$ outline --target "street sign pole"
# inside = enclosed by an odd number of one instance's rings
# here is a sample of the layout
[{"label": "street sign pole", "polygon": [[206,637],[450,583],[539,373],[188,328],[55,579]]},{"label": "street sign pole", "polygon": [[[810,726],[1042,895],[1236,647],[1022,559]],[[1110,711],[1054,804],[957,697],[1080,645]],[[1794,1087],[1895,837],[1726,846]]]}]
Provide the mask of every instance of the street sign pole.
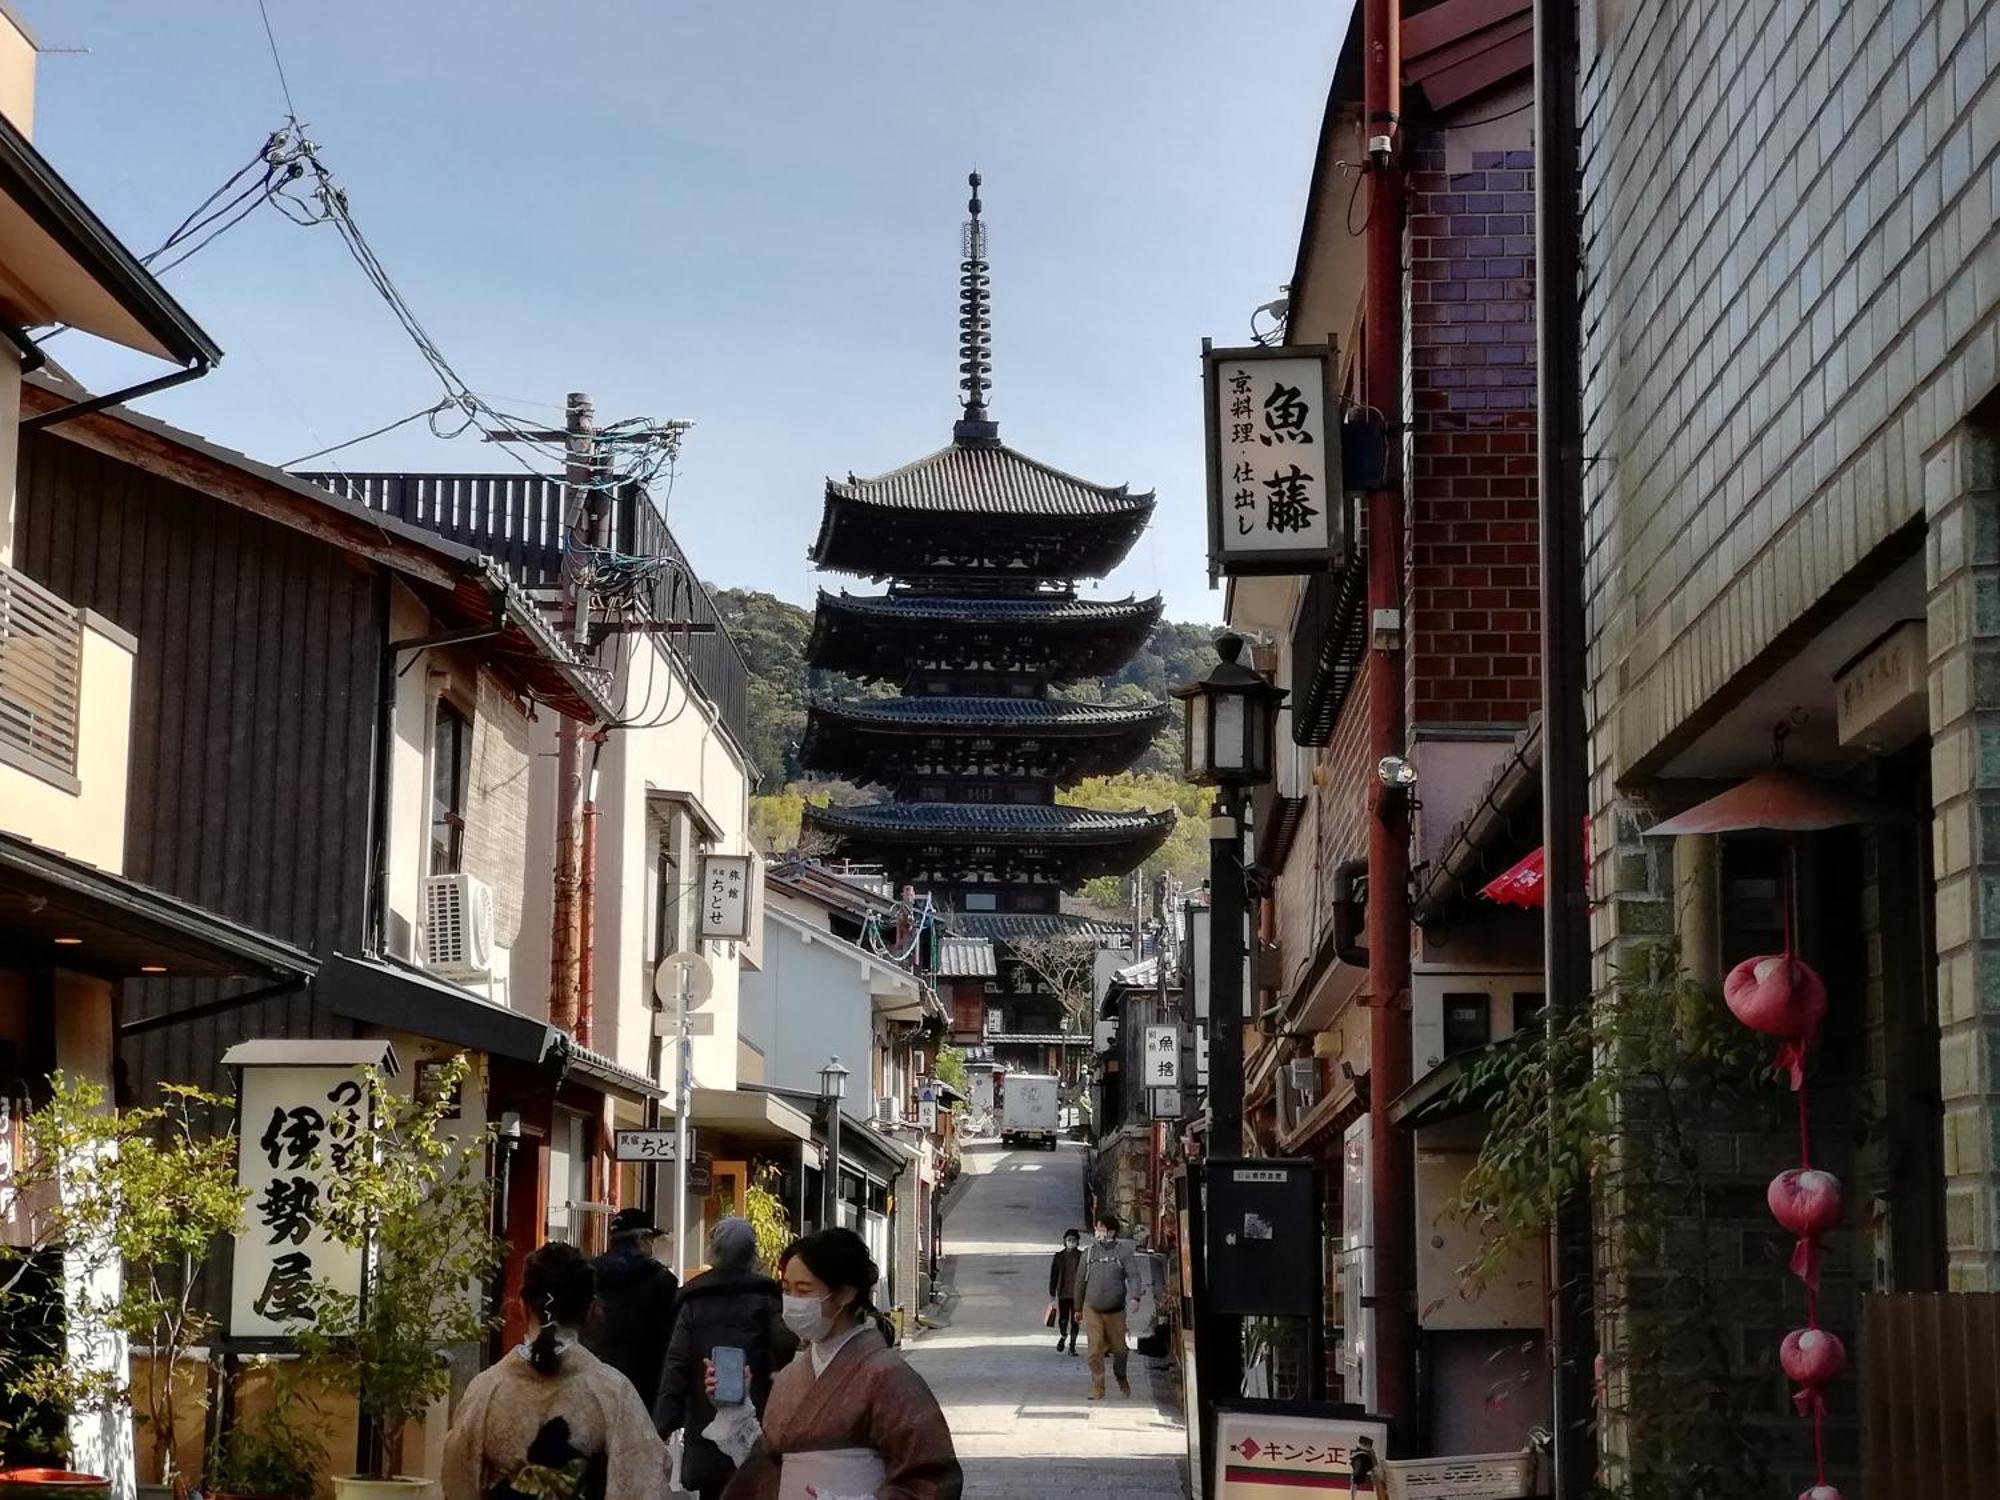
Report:
[{"label": "street sign pole", "polygon": [[690,1098],[688,1083],[688,1035],[690,968],[683,965],[678,967],[676,991],[675,1098],[675,1127],[676,1159],[674,1168],[675,1194],[673,1210],[674,1254],[677,1274],[685,1280],[689,1267],[686,1246],[689,1141],[688,1137]]}]

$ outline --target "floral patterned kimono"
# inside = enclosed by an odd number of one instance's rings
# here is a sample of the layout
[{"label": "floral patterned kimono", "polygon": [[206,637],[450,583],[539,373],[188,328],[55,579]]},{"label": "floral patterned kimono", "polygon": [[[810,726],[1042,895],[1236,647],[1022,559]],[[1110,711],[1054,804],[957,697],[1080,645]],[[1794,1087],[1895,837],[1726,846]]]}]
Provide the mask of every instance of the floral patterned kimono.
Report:
[{"label": "floral patterned kimono", "polygon": [[447,1435],[442,1477],[444,1500],[666,1500],[666,1450],[631,1382],[575,1343],[563,1350],[560,1367],[549,1376],[536,1372],[521,1351],[513,1351],[471,1380]]},{"label": "floral patterned kimono", "polygon": [[870,1500],[960,1500],[964,1479],[944,1416],[928,1386],[872,1327],[859,1332],[841,1346],[823,1372],[816,1372],[810,1349],[802,1350],[775,1378],[763,1419],[763,1438],[724,1493],[724,1500],[781,1500],[785,1455],[870,1450],[881,1458],[885,1481]]}]

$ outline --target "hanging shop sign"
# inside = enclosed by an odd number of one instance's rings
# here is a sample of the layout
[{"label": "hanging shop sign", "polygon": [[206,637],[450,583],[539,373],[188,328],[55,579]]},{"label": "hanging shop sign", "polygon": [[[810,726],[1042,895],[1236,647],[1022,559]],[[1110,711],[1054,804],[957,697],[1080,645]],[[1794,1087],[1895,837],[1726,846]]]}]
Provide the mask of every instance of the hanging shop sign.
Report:
[{"label": "hanging shop sign", "polygon": [[1329,571],[1345,562],[1347,533],[1333,345],[1217,349],[1203,341],[1211,577]]},{"label": "hanging shop sign", "polygon": [[1179,1028],[1172,1024],[1147,1026],[1144,1032],[1143,1085],[1152,1089],[1177,1088],[1180,1082],[1181,1040]]},{"label": "hanging shop sign", "polygon": [[751,855],[709,855],[703,857],[701,867],[701,938],[713,941],[742,941],[748,938],[751,912]]},{"label": "hanging shop sign", "polygon": [[614,1130],[614,1159],[621,1162],[670,1163],[677,1158],[676,1132],[673,1128],[655,1129],[643,1129],[635,1128]]},{"label": "hanging shop sign", "polygon": [[342,1243],[325,1230],[323,1215],[328,1189],[369,1120],[368,1068],[394,1072],[394,1053],[383,1043],[273,1041],[242,1043],[225,1054],[224,1064],[241,1067],[238,1118],[238,1182],[248,1195],[244,1229],[237,1237],[232,1267],[229,1333],[239,1339],[289,1336],[312,1317],[312,1290],[318,1283],[358,1296],[363,1286],[363,1255],[359,1249]]}]

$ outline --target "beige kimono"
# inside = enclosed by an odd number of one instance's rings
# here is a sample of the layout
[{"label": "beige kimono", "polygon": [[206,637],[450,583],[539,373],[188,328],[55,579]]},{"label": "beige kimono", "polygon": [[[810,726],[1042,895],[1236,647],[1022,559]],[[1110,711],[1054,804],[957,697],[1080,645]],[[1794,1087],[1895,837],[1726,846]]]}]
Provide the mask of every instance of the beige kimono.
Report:
[{"label": "beige kimono", "polygon": [[803,1350],[776,1376],[763,1418],[763,1438],[724,1492],[724,1500],[778,1500],[784,1455],[809,1451],[869,1449],[881,1456],[887,1479],[873,1500],[960,1500],[963,1476],[943,1413],[928,1386],[875,1329],[865,1329],[842,1346],[823,1372],[816,1374],[810,1350]]},{"label": "beige kimono", "polygon": [[[551,1375],[541,1375],[515,1350],[471,1380],[455,1414],[446,1442],[441,1480],[443,1500],[482,1500],[496,1492],[540,1495],[549,1500],[590,1494],[600,1477],[606,1500],[666,1500],[666,1448],[631,1382],[578,1344],[563,1351],[560,1367]],[[552,1444],[560,1449],[560,1458],[549,1454]],[[567,1430],[551,1428],[559,1419]]]}]

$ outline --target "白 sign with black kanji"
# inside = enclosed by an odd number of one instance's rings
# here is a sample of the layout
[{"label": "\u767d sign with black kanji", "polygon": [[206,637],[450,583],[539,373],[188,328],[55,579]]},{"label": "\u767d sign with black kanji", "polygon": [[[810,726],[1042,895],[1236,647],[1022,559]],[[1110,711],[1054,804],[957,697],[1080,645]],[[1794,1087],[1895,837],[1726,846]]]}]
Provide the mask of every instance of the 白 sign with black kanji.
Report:
[{"label": "\u767d sign with black kanji", "polygon": [[1211,577],[1258,573],[1323,571],[1343,564],[1347,540],[1338,407],[1334,396],[1333,349],[1330,345],[1204,350]]}]

